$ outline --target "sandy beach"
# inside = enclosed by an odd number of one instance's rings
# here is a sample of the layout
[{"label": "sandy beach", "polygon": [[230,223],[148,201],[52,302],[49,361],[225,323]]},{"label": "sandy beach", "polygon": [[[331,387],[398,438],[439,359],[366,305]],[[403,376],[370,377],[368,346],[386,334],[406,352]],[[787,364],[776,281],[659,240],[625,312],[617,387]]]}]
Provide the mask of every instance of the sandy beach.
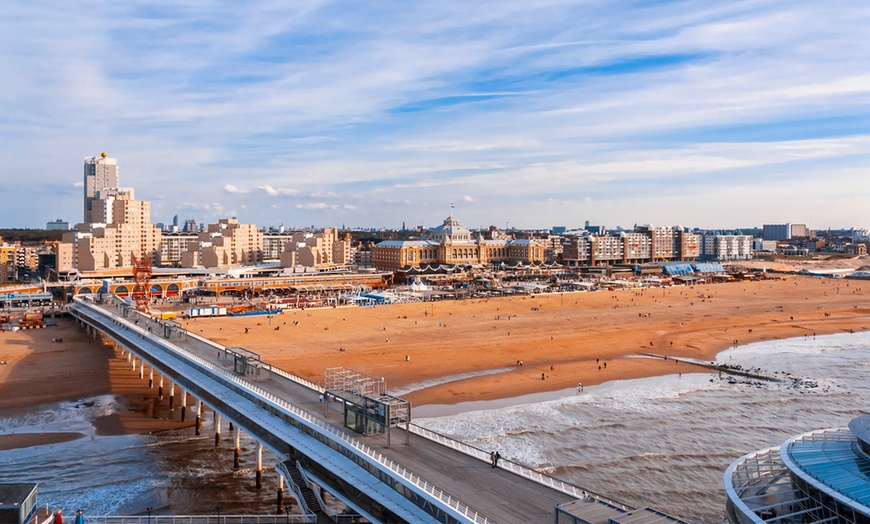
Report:
[{"label": "sandy beach", "polygon": [[858,281],[789,276],[783,279],[635,290],[601,291],[383,306],[288,311],[269,320],[266,316],[210,318],[185,321],[190,330],[229,346],[241,346],[260,354],[262,359],[322,384],[324,368],[343,366],[386,379],[389,391],[410,391],[402,395],[416,406],[507,398],[616,380],[697,371],[703,368],[662,359],[638,358],[647,353],[708,361],[730,346],[756,341],[825,334],[870,328],[870,306],[866,301],[870,286]]},{"label": "sandy beach", "polygon": [[[41,329],[10,332],[0,332],[0,360],[7,363],[0,366],[0,417],[8,417],[19,413],[31,411],[40,404],[78,400],[99,395],[113,394],[123,401],[126,411],[101,417],[94,421],[98,435],[111,435],[145,433],[188,426],[193,422],[180,423],[178,410],[169,417],[168,400],[159,401],[154,390],[148,388],[147,380],[140,380],[128,363],[109,346],[88,338],[85,332],[70,319],[57,319],[57,325]],[[0,450],[63,442],[84,436],[77,433],[0,434]],[[64,342],[52,342],[60,338]]]},{"label": "sandy beach", "polygon": [[[708,361],[733,344],[861,330],[870,327],[869,289],[863,282],[792,276],[783,279],[635,290],[602,291],[383,306],[288,311],[269,320],[266,316],[209,318],[185,321],[188,329],[226,345],[241,346],[260,354],[262,359],[322,384],[324,368],[343,366],[386,379],[390,391],[399,391],[415,406],[498,399],[597,384],[608,381],[698,371],[704,368],[641,355],[654,354]],[[121,395],[128,411],[99,419],[96,423],[99,434],[145,433],[191,425],[178,421],[178,410],[168,419],[167,398],[161,402],[123,359],[107,346],[91,340],[70,320],[60,320],[56,328],[0,333],[0,381],[0,417],[26,410],[37,404],[108,394]],[[0,449],[26,444],[20,437],[0,437]],[[53,441],[51,436],[41,435],[33,441]]]}]

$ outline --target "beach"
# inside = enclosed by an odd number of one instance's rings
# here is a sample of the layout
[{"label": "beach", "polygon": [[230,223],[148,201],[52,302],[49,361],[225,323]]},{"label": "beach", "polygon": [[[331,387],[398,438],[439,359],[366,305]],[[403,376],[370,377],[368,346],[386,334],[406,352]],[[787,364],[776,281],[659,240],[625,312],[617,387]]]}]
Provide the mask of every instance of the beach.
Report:
[{"label": "beach", "polygon": [[[430,427],[484,447],[497,446],[503,455],[630,502],[655,504],[688,516],[693,494],[683,506],[668,507],[671,500],[654,494],[666,469],[634,474],[644,485],[611,486],[599,473],[614,464],[627,471],[649,462],[665,468],[667,461],[687,460],[702,471],[712,497],[728,461],[753,449],[759,431],[776,432],[769,446],[784,435],[780,423],[770,420],[726,452],[708,456],[667,447],[676,434],[698,443],[712,434],[694,429],[697,409],[713,412],[758,396],[752,389],[718,402],[722,387],[755,388],[718,381],[710,370],[674,358],[708,362],[730,347],[765,341],[791,347],[831,333],[865,332],[870,324],[863,281],[791,276],[776,280],[436,302],[381,306],[289,311],[273,316],[197,319],[184,322],[190,330],[228,345],[244,347],[260,354],[264,360],[319,383],[325,368],[343,366],[386,379],[389,388],[431,416],[435,407],[440,418],[427,420]],[[47,405],[55,420],[77,419],[73,412],[93,413],[92,423],[32,423],[40,431],[0,431],[0,451],[27,452],[16,459],[60,453],[50,464],[67,463],[70,448],[115,446],[130,455],[119,461],[111,482],[132,479],[112,511],[139,513],[148,505],[169,513],[211,513],[217,499],[227,511],[272,511],[274,474],[266,474],[271,486],[256,493],[227,466],[229,446],[215,450],[208,427],[202,437],[192,437],[192,430],[168,431],[193,424],[179,422],[179,410],[168,412],[168,399],[156,400],[156,391],[112,348],[90,339],[70,319],[59,319],[57,327],[0,334],[0,405],[0,418],[13,425],[31,426],[20,418]],[[635,416],[636,406],[685,398],[686,413],[675,434],[656,408],[642,419],[650,428],[639,449],[605,448],[594,459],[586,454],[596,439],[619,439],[624,416]],[[768,404],[785,395],[815,403],[806,390],[772,391]],[[691,407],[697,391],[706,391],[704,384],[717,408]],[[551,412],[554,400],[571,414],[539,420],[538,411]],[[811,429],[826,418],[803,425],[793,413],[791,431]],[[158,470],[124,469],[142,460],[154,462]],[[719,510],[712,498],[699,518],[706,521]],[[127,441],[123,435],[150,435],[147,441]],[[839,392],[830,402],[848,409]],[[79,492],[71,480],[65,496],[74,496]],[[520,412],[506,407],[534,401]],[[160,470],[176,474],[170,482],[159,475]],[[579,381],[586,387],[583,395],[574,393]],[[88,500],[104,498],[102,490]],[[704,427],[716,426],[712,418]]]},{"label": "beach", "polygon": [[[156,398],[155,390],[148,388],[148,381],[138,379],[138,370],[131,370],[130,364],[109,346],[92,339],[69,318],[58,318],[56,327],[0,333],[0,360],[7,363],[0,366],[0,419],[28,413],[38,405],[83,399],[111,393],[123,399],[124,410],[99,416],[93,421],[97,435],[116,435],[149,433],[189,426],[191,422],[180,422],[177,412],[169,419],[167,398],[161,402]],[[64,442],[85,435],[65,432],[48,432],[24,434],[0,434],[0,450]]]},{"label": "beach", "polygon": [[[259,354],[261,359],[317,383],[322,383],[324,369],[343,366],[387,380],[388,391],[398,391],[415,406],[501,399],[623,380],[702,370],[670,358],[640,358],[651,354],[707,362],[727,348],[752,342],[864,330],[870,327],[870,283],[852,280],[789,276],[781,279],[656,288],[549,294],[484,299],[285,311],[270,318],[263,316],[200,318],[182,321],[187,329],[228,346],[240,346]],[[70,319],[61,319],[55,328],[0,333],[0,384],[0,416],[8,416],[37,404],[111,393],[124,396],[129,412],[98,421],[103,434],[141,433],[177,428],[183,424],[163,418],[166,402],[156,402],[154,390],[110,347],[88,338]]]},{"label": "beach", "polygon": [[640,289],[550,294],[484,299],[306,310],[288,310],[271,318],[264,316],[206,318],[183,321],[189,330],[228,346],[240,346],[260,354],[261,359],[317,383],[323,383],[323,369],[342,366],[387,380],[388,391],[398,391],[415,406],[499,399],[599,384],[604,382],[697,371],[702,368],[668,358],[639,358],[649,354],[708,362],[724,349],[752,342],[864,330],[870,327],[869,283],[851,280],[790,276],[782,279]]}]

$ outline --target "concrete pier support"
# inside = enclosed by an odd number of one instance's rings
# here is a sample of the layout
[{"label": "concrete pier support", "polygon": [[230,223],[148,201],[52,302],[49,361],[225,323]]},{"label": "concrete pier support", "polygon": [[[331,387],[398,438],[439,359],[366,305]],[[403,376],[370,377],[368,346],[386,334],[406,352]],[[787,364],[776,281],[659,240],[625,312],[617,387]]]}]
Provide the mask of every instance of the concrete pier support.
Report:
[{"label": "concrete pier support", "polygon": [[158,373],[158,398],[162,400],[163,398],[163,391],[164,377],[162,373]]},{"label": "concrete pier support", "polygon": [[139,378],[141,381],[144,377],[144,360],[140,358],[139,374]]},{"label": "concrete pier support", "polygon": [[284,478],[279,473],[278,477],[279,483],[277,494],[277,514],[283,514],[284,512],[283,490],[284,484]]},{"label": "concrete pier support", "polygon": [[154,370],[153,366],[149,366],[149,389],[153,388],[154,382]]},{"label": "concrete pier support", "polygon": [[132,353],[128,351],[126,353],[126,359],[129,364],[132,361],[133,357]]},{"label": "concrete pier support", "polygon": [[201,400],[197,399],[196,402],[196,408],[195,431],[195,435],[198,436],[201,434],[201,422],[202,404]]},{"label": "concrete pier support", "polygon": [[221,415],[215,411],[214,413],[215,417],[215,447],[220,447],[220,437],[221,427],[220,429],[221,421]]},{"label": "concrete pier support", "polygon": [[172,411],[174,410],[174,383],[171,381],[169,381],[169,410]]},{"label": "concrete pier support", "polygon": [[262,486],[262,461],[263,445],[258,442],[257,447],[257,461],[256,476],[255,485],[256,489],[260,489]]},{"label": "concrete pier support", "polygon": [[136,361],[137,359],[135,355],[133,355],[130,361],[131,363],[131,370],[135,370],[136,368]]},{"label": "concrete pier support", "polygon": [[182,390],[181,399],[181,414],[180,419],[183,423],[185,421],[186,413],[187,396],[187,392],[186,390]]},{"label": "concrete pier support", "polygon": [[240,463],[240,431],[238,427],[235,427],[234,432],[234,452],[233,469],[235,470],[239,469]]}]

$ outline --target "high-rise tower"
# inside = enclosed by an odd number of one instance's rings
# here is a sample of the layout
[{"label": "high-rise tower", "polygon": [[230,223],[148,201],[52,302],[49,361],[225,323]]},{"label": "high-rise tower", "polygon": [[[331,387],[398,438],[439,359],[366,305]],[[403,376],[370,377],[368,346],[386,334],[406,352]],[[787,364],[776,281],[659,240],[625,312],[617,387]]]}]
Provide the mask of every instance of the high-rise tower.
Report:
[{"label": "high-rise tower", "polygon": [[84,191],[84,223],[90,223],[95,222],[92,212],[94,199],[95,200],[100,198],[100,192],[109,189],[119,188],[119,183],[117,159],[108,157],[104,151],[100,156],[90,157],[86,157],[84,161],[84,175],[83,179]]}]

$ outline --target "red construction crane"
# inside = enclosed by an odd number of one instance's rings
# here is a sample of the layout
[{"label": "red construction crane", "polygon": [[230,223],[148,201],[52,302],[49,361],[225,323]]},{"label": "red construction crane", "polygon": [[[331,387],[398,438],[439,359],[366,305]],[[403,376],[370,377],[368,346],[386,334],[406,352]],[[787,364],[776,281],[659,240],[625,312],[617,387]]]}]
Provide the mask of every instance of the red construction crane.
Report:
[{"label": "red construction crane", "polygon": [[139,257],[134,256],[133,278],[135,283],[132,294],[137,310],[147,314],[150,313],[149,303],[150,299],[150,284],[152,273],[151,258],[143,251]]}]

